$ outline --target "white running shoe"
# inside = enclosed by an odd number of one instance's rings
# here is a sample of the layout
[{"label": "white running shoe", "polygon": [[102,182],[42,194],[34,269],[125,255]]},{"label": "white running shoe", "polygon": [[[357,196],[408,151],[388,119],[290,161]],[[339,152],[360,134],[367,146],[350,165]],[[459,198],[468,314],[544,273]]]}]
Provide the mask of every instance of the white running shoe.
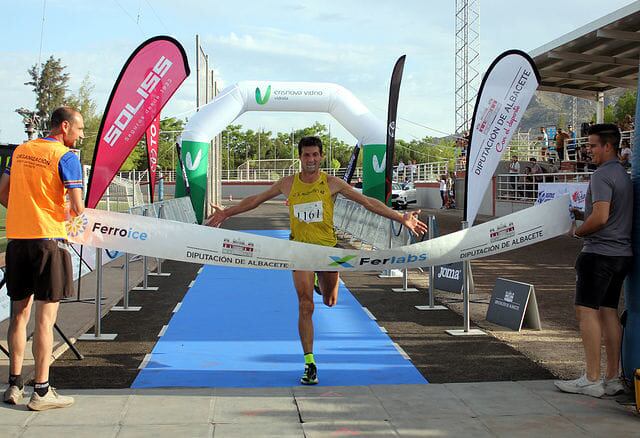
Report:
[{"label": "white running shoe", "polygon": [[21,389],[14,385],[10,385],[4,393],[3,399],[4,403],[16,405],[21,401],[24,395],[24,387]]},{"label": "white running shoe", "polygon": [[585,372],[580,378],[573,380],[562,380],[554,382],[555,386],[563,392],[588,395],[594,397],[599,398],[603,396],[605,392],[604,386],[602,380],[590,381],[587,377]]},{"label": "white running shoe", "polygon": [[33,411],[40,411],[58,408],[62,408],[70,406],[74,403],[74,399],[72,397],[59,395],[53,387],[49,387],[49,391],[45,395],[41,397],[34,391],[30,400],[26,407]]},{"label": "white running shoe", "polygon": [[604,379],[603,380],[604,391],[607,396],[614,396],[625,392],[625,388],[620,377],[616,377],[610,380]]}]

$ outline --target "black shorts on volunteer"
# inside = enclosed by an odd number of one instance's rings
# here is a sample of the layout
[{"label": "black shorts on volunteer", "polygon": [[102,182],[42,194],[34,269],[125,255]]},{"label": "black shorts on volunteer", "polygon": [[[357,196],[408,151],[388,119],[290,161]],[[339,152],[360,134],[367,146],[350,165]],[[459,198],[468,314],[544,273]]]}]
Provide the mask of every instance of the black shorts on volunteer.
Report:
[{"label": "black shorts on volunteer", "polygon": [[575,264],[576,274],[576,291],[575,304],[581,306],[597,309],[604,307],[617,309],[623,283],[631,268],[632,256],[608,256],[592,253],[581,252],[578,256]]},{"label": "black shorts on volunteer", "polygon": [[57,302],[64,298],[70,297],[74,294],[73,273],[70,250],[67,242],[58,240],[42,239],[13,239],[8,242],[6,253],[6,278],[7,292],[12,301],[22,300],[33,294],[36,300]]}]

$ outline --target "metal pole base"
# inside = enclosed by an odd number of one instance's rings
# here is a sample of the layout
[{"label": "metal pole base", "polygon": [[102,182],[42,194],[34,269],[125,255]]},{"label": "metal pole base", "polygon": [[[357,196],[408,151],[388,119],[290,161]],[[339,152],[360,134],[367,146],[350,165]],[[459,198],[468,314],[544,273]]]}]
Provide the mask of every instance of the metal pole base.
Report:
[{"label": "metal pole base", "polygon": [[77,340],[84,341],[111,341],[116,339],[117,335],[118,334],[101,334],[98,336],[93,335],[95,334],[86,333],[77,338],[79,339]]},{"label": "metal pole base", "polygon": [[167,277],[171,276],[171,273],[166,273],[164,272],[160,273],[154,272],[150,272],[146,275],[150,276],[159,277]]},{"label": "metal pole base", "polygon": [[418,289],[412,288],[393,288],[392,291],[395,292],[418,292]]},{"label": "metal pole base", "polygon": [[[86,298],[82,299],[70,298],[64,298],[59,302],[64,303],[80,303],[95,304],[95,298]],[[107,299],[107,297],[101,297],[101,302],[105,302]]]},{"label": "metal pole base", "polygon": [[111,311],[118,311],[133,312],[140,311],[142,307],[140,306],[130,306],[125,308],[124,306],[115,306],[111,308]]},{"label": "metal pole base", "polygon": [[450,335],[455,336],[475,336],[488,335],[483,331],[479,329],[468,329],[470,330],[466,331],[463,329],[454,329],[452,330],[446,330],[445,332]]},{"label": "metal pole base", "polygon": [[424,311],[439,310],[447,310],[449,309],[445,306],[439,305],[430,306],[426,305],[419,305],[417,306],[413,306],[418,310]]},{"label": "metal pole base", "polygon": [[402,270],[396,269],[392,269],[390,270],[386,270],[382,272],[382,273],[377,276],[380,278],[396,278],[403,277],[403,273]]},{"label": "metal pole base", "polygon": [[130,290],[134,291],[156,291],[160,288],[158,287],[135,287]]}]

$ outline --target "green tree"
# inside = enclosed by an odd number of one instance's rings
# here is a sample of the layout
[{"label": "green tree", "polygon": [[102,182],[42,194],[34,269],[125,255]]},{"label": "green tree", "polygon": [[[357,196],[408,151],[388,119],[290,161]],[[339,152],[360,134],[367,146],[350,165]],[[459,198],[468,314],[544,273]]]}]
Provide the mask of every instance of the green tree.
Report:
[{"label": "green tree", "polygon": [[62,64],[61,59],[55,59],[52,55],[47,61],[40,66],[34,65],[27,71],[32,81],[24,83],[33,87],[33,90],[36,95],[36,104],[37,112],[42,121],[42,129],[47,131],[49,116],[54,109],[64,104],[70,74],[65,72],[66,66]]},{"label": "green tree", "polygon": [[614,110],[615,121],[622,124],[629,115],[631,118],[635,117],[636,103],[636,99],[637,95],[636,91],[628,91],[619,98],[615,105]]},{"label": "green tree", "polygon": [[97,107],[92,95],[95,87],[87,74],[83,80],[77,94],[72,94],[65,99],[64,104],[76,109],[83,115],[85,130],[85,139],[79,145],[81,152],[81,163],[91,165],[97,136],[97,132],[101,123],[102,115],[97,113]]},{"label": "green tree", "polygon": [[607,105],[604,109],[604,123],[616,123],[615,107],[612,105]]}]

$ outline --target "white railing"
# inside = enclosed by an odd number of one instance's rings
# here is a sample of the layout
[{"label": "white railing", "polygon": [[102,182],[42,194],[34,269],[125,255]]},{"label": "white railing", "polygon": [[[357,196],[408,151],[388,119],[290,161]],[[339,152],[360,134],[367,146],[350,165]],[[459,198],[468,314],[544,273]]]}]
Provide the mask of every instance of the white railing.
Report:
[{"label": "white railing", "polygon": [[593,172],[564,172],[562,173],[524,174],[499,174],[496,178],[496,200],[503,200],[533,202],[537,199],[539,183],[561,183],[588,182]]},{"label": "white railing", "polygon": [[[553,161],[557,162],[560,158],[564,161],[584,161],[584,157],[582,157],[580,152],[581,148],[587,144],[588,137],[579,137],[565,140],[565,146],[563,152],[563,157],[559,157],[556,149],[556,145],[553,139],[548,139],[548,146],[544,145],[540,140],[531,140],[529,133],[517,133],[512,140],[506,154],[509,160],[514,155],[518,156],[521,162],[533,157],[540,161]],[[633,149],[634,131],[630,130],[621,132],[621,141],[628,141],[631,148]]]}]

